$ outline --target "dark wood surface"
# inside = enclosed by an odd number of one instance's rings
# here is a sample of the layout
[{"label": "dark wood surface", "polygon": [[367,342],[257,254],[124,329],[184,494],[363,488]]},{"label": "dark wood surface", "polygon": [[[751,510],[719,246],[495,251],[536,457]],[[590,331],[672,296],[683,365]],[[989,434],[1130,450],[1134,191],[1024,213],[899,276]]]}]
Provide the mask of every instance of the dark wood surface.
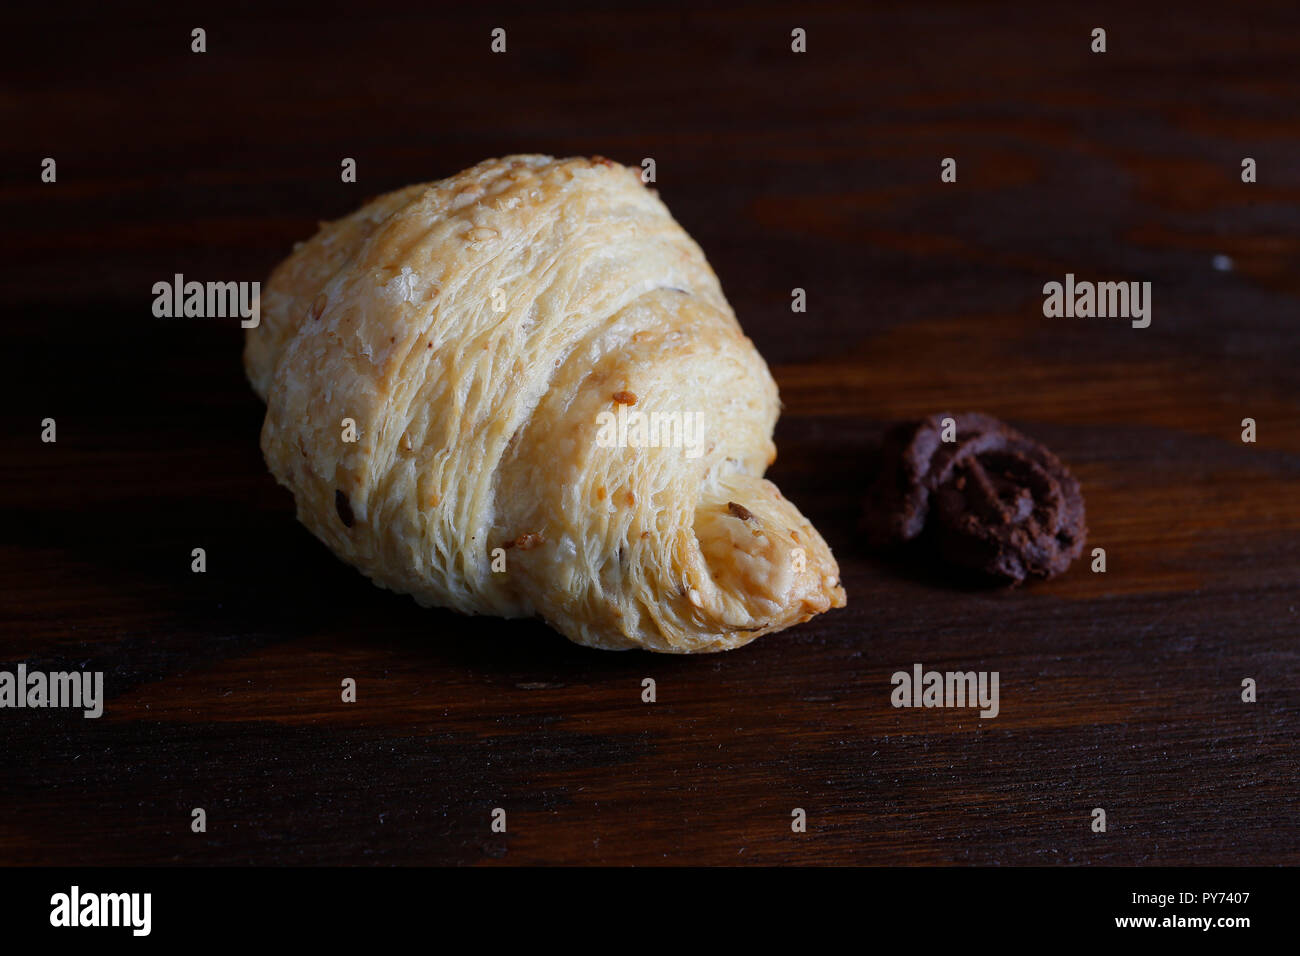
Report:
[{"label": "dark wood surface", "polygon": [[[312,4],[279,6],[33,5],[5,13],[0,283],[5,340],[1,665],[104,670],[109,701],[99,721],[60,711],[0,711],[0,863],[567,863],[1300,864],[1297,738],[1300,728],[1300,17],[1293,2],[1182,6],[1166,16],[1137,4],[763,4],[747,8],[585,7],[563,16],[530,4]],[[744,326],[771,364],[785,403],[772,476],[826,534],[841,564],[849,607],[727,655],[686,658],[582,650],[537,623],[461,618],[373,588],[300,528],[257,450],[261,408],[244,380],[234,321],[153,319],[151,285],[178,272],[199,280],[262,280],[295,241],[377,193],[519,150],[656,160],[660,194],[708,254]],[[1093,545],[1109,556],[1105,575],[1079,562],[1064,579],[1015,591],[977,591],[872,557],[853,531],[875,443],[890,420],[949,408],[1002,415],[1057,451],[1083,481]],[[890,707],[890,674],[913,665],[1001,673],[1001,715]],[[1153,323],[1043,318],[1041,286],[1065,276],[1152,281]],[[360,183],[338,182],[342,157],[358,159]],[[209,53],[189,53],[191,27],[207,28]],[[507,55],[488,52],[492,27],[508,29]],[[58,184],[39,182],[41,157],[58,159]],[[958,159],[958,183],[939,182],[942,157]],[[190,573],[191,548],[207,548],[208,573]],[[1094,26],[1107,29],[1109,53],[1088,51]],[[808,30],[808,54],[789,52],[794,26]],[[790,313],[791,288],[807,289],[808,313]],[[489,832],[492,808],[508,810],[508,833]],[[42,418],[57,419],[58,444],[40,443]],[[642,678],[657,679],[658,703],[640,703]],[[339,702],[344,677],[359,682],[358,703]],[[1240,701],[1242,678],[1258,680],[1258,703]],[[1108,833],[1090,831],[1092,808],[1107,809]],[[791,833],[793,807],[808,811],[808,833]],[[1257,419],[1258,443],[1241,442],[1242,418]],[[1240,182],[1245,156],[1257,159],[1259,182]],[[190,832],[193,807],[207,810],[207,833]]]}]

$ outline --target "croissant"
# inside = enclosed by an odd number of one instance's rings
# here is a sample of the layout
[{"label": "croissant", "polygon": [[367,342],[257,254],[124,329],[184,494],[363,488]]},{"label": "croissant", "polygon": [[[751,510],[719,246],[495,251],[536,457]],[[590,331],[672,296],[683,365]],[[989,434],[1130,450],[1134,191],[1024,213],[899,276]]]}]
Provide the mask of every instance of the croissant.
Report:
[{"label": "croissant", "polygon": [[846,603],[835,558],[819,533],[762,473],[776,457],[771,435],[779,408],[776,385],[752,342],[744,336],[704,255],[637,172],[608,160],[521,155],[483,162],[451,178],[389,193],[321,229],[275,269],[263,292],[261,323],[246,333],[245,371],[267,408],[260,444],[271,472],[295,497],[299,520],[336,553],[383,587],[411,595],[422,605],[504,617],[539,616],[571,640],[592,647],[683,653],[728,650]]}]

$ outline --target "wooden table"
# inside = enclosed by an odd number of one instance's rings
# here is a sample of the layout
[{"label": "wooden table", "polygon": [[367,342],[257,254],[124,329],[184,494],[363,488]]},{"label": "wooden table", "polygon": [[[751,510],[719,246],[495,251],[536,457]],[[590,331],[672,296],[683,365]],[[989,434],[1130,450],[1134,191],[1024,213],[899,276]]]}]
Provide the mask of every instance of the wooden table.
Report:
[{"label": "wooden table", "polygon": [[[129,3],[112,17],[45,5],[6,13],[1,275],[5,344],[2,667],[103,670],[109,702],[98,721],[64,711],[0,710],[0,863],[1299,864],[1300,627],[1300,20],[1294,2],[1185,5],[1167,18],[1127,2],[1089,6],[770,4],[721,11],[657,5],[560,17],[521,1],[449,10],[407,3],[215,14]],[[237,321],[153,318],[151,284],[172,279],[258,280],[316,225],[391,187],[448,175],[484,157],[521,151],[655,159],[660,194],[708,254],[745,328],[771,364],[785,403],[772,477],[824,532],[840,561],[849,607],[727,655],[686,658],[582,650],[539,624],[463,618],[375,589],[300,528],[257,450],[262,409],[243,378]],[[1079,561],[1064,579],[1015,591],[972,590],[871,556],[854,532],[874,445],[890,420],[948,409],[1004,416],[1058,452],[1084,483],[1092,546],[1106,549],[1104,575]],[[914,665],[1000,672],[1001,713],[890,707],[891,673]],[[1153,322],[1043,317],[1042,285],[1065,277],[1152,282]],[[339,182],[342,158],[357,159],[359,184]],[[190,53],[192,27],[207,29],[207,53]],[[57,159],[57,183],[39,181],[44,156]],[[957,183],[940,182],[942,158],[957,159]],[[808,53],[790,52],[792,28],[806,29]],[[507,28],[507,53],[488,49],[495,26]],[[1107,53],[1089,51],[1095,26],[1107,29]],[[657,680],[658,703],[640,702],[644,677]],[[207,573],[190,572],[194,547],[207,549]],[[793,288],[807,290],[807,313],[790,312]],[[1242,158],[1256,159],[1258,182],[1241,182]],[[40,442],[45,417],[57,420],[57,444]],[[358,703],[339,700],[346,677],[358,681]],[[507,833],[490,832],[495,807],[507,809]],[[808,812],[807,833],[791,832],[792,809]],[[1240,700],[1245,677],[1258,681],[1258,702]],[[1257,421],[1258,442],[1242,442],[1242,418]],[[1092,832],[1093,808],[1107,810],[1107,833]],[[207,833],[190,831],[196,807],[207,811]]]}]

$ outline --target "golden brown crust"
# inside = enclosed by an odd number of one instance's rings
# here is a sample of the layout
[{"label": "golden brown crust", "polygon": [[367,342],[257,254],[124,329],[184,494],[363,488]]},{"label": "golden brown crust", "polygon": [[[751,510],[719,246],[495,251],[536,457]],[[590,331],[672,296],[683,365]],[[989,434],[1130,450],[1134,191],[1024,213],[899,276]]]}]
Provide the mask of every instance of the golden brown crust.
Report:
[{"label": "golden brown crust", "polygon": [[[778,409],[776,388],[761,357],[741,331],[703,254],[634,171],[605,160],[518,156],[484,162],[448,180],[389,193],[316,234],[277,269],[267,284],[261,327],[249,331],[245,359],[250,379],[269,404],[261,444],[274,475],[294,492],[300,519],[337,553],[383,586],[468,613],[541,616],[572,640],[592,646],[682,652],[725,650],[845,603],[834,559],[818,533],[761,473],[775,453],[770,437]],[[660,425],[650,433],[676,442],[653,448],[625,419],[631,413]],[[346,419],[355,423],[356,442],[345,441]]]}]

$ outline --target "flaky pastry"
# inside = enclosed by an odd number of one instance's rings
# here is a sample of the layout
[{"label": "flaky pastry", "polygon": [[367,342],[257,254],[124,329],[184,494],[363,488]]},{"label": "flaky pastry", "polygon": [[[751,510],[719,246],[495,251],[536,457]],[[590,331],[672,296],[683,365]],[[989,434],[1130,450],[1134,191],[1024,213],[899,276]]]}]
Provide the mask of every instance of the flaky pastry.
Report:
[{"label": "flaky pastry", "polygon": [[760,354],[742,332],[704,255],[635,171],[606,160],[520,155],[482,163],[451,178],[390,193],[318,231],[274,271],[263,294],[261,324],[247,333],[245,363],[251,383],[267,405],[261,445],[270,470],[295,496],[299,519],[335,552],[382,586],[459,612],[514,617],[537,615],[575,642],[596,647],[685,653],[731,649],[845,603],[835,559],[811,523],[762,475],[776,455],[771,436],[779,408],[776,386]]}]

